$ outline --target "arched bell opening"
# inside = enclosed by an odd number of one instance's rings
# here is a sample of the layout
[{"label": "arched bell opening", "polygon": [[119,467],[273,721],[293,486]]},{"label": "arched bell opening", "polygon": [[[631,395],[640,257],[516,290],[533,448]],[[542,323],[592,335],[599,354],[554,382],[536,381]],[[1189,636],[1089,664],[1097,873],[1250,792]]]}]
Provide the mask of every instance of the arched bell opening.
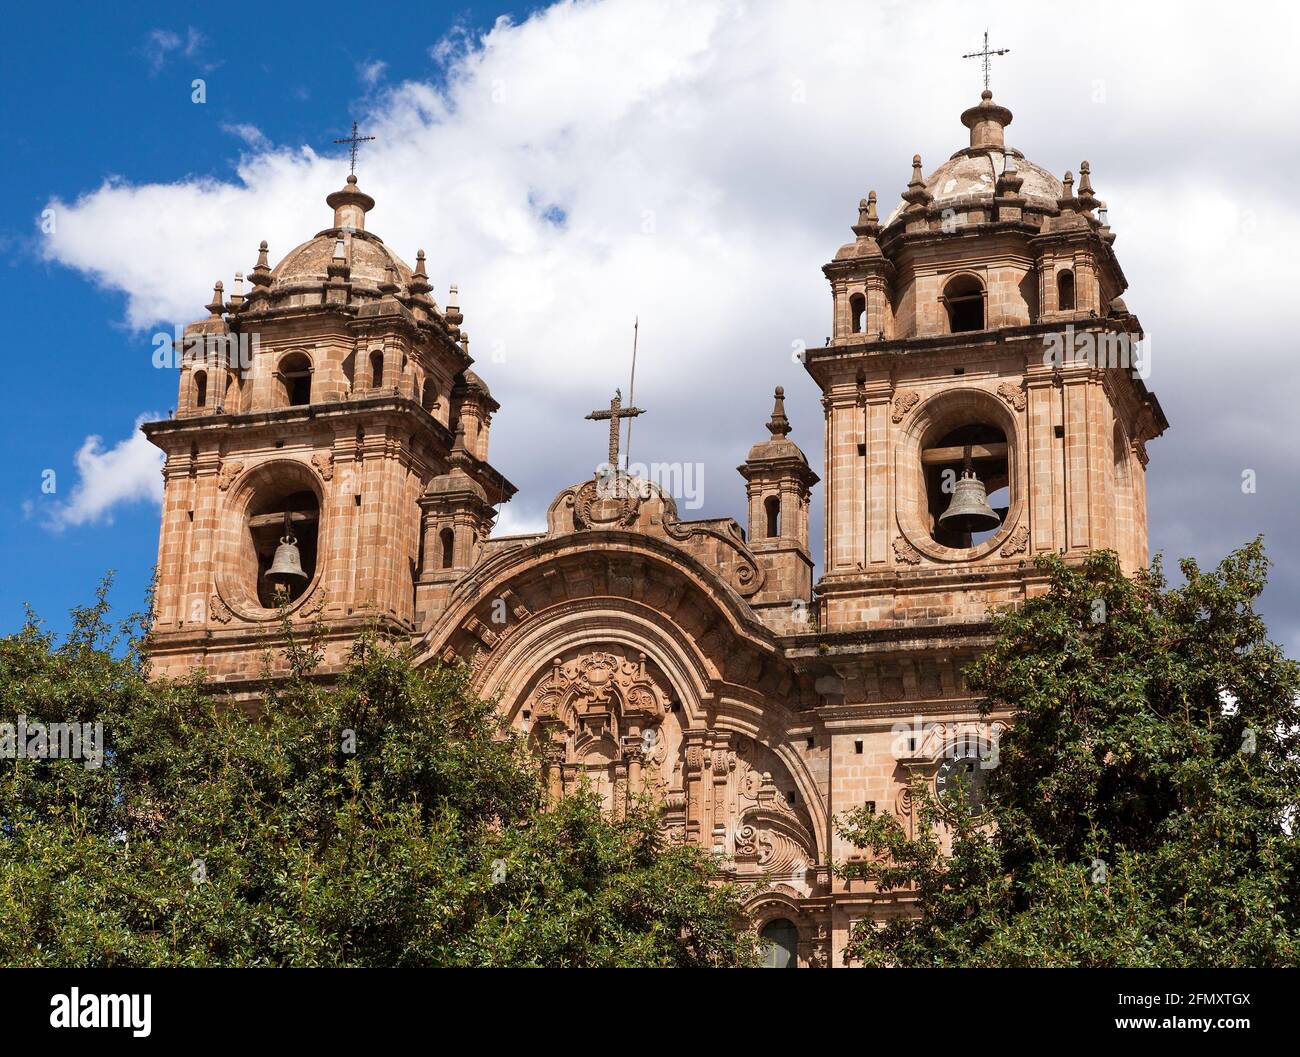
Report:
[{"label": "arched bell opening", "polygon": [[453,528],[447,527],[441,530],[439,534],[439,567],[445,570],[453,568],[455,560],[455,534]]},{"label": "arched bell opening", "polygon": [[269,489],[255,497],[249,508],[245,525],[245,550],[251,560],[245,562],[246,572],[252,574],[253,582],[244,585],[263,608],[271,609],[301,597],[316,575],[320,513],[320,502],[315,492],[309,489],[299,490]]},{"label": "arched bell opening", "polygon": [[852,294],[849,300],[850,328],[853,334],[865,333],[867,322],[867,305],[865,296],[861,294]]},{"label": "arched bell opening", "polygon": [[1066,269],[1057,273],[1057,289],[1058,311],[1075,311],[1075,283],[1073,271]]},{"label": "arched bell opening", "polygon": [[950,333],[977,331],[985,329],[985,288],[980,279],[972,274],[962,274],[951,279],[944,288],[942,299],[948,320]]},{"label": "arched bell opening", "polygon": [[276,374],[279,391],[279,407],[306,406],[311,402],[312,378],[312,365],[310,360],[304,353],[291,353],[280,361]]},{"label": "arched bell opening", "polygon": [[243,409],[242,400],[244,380],[239,370],[232,368],[228,374],[225,392],[223,399],[223,409],[229,413],[240,413]]},{"label": "arched bell opening", "polygon": [[780,499],[776,496],[768,496],[764,501],[766,538],[777,538],[781,536],[780,512]]},{"label": "arched bell opening", "polygon": [[954,549],[966,549],[991,539],[1001,528],[1012,504],[1007,438],[1002,429],[989,423],[975,422],[948,429],[923,443],[921,461],[926,522],[931,537],[938,545]]}]

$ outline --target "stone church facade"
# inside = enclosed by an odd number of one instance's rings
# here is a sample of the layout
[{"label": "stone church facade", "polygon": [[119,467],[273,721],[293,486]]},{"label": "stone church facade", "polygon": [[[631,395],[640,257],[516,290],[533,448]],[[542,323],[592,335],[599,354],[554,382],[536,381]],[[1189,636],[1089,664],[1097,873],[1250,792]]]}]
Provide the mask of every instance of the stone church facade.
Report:
[{"label": "stone church facade", "polygon": [[[333,222],[271,267],[265,242],[244,287],[216,288],[205,319],[189,325],[176,415],[144,429],[167,456],[151,656],[156,675],[180,677],[199,667],[235,698],[256,693],[280,625],[274,582],[286,585],[289,619],[323,628],[326,670],[343,665],[351,639],[369,624],[412,645],[423,662],[468,661],[478,693],[497,698],[505,720],[535,745],[554,793],[589,783],[613,811],[640,792],[658,799],[668,829],[724,857],[778,963],[836,965],[852,922],[906,912],[906,897],[835,878],[831,865],[861,854],[836,837],[835,816],[868,803],[913,825],[908,785],[913,774],[941,784],[956,765],[974,773],[1007,717],[981,717],[960,671],[989,641],[988,612],[1044,589],[1032,558],[1113,548],[1130,571],[1146,563],[1145,445],[1168,425],[1127,354],[1142,332],[1120,297],[1127,285],[1086,162],[1062,181],[1003,142],[1012,115],[987,93],[962,115],[970,142],[926,177],[919,156],[899,205],[881,221],[874,192],[861,203],[853,236],[824,268],[832,293],[833,337],[806,355],[805,369],[823,393],[825,539],[817,583],[807,515],[818,476],[791,437],[780,388],[763,438],[740,467],[746,519],[682,520],[670,494],[616,470],[620,406],[613,407],[610,465],[554,497],[543,533],[493,538],[494,514],[516,489],[489,461],[490,426],[499,406],[475,371],[454,286],[445,306],[435,301],[421,250],[413,270],[365,225],[374,202],[352,177],[327,199]],[[986,530],[968,530],[942,518],[963,472],[974,473],[994,510]],[[301,573],[279,576],[288,540]]]}]

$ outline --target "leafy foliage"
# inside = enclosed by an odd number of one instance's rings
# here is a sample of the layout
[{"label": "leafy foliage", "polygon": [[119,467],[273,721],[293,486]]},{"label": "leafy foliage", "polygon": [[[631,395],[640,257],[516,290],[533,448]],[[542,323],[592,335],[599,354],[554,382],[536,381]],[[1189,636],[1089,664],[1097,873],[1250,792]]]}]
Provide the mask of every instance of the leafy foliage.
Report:
[{"label": "leafy foliage", "polygon": [[105,586],[96,605],[75,612],[72,633],[59,643],[30,616],[21,632],[0,641],[0,722],[102,722],[107,755],[98,769],[70,759],[0,759],[0,964],[67,966],[610,965],[679,966],[748,964],[756,955],[733,888],[717,883],[716,862],[695,849],[665,840],[650,804],[611,820],[586,792],[548,805],[539,784],[537,763],[496,718],[492,704],[472,697],[464,668],[413,669],[405,653],[368,635],[358,641],[346,672],[328,683],[315,677],[315,643],[289,635],[290,678],[270,686],[254,707],[235,707],[202,682],[150,682],[136,621],[128,625],[124,656],[106,619]]},{"label": "leafy foliage", "polygon": [[1300,670],[1269,639],[1253,604],[1266,583],[1267,563],[1258,539],[1207,572],[1183,561],[1184,585],[1169,589],[1159,565],[1132,579],[1123,576],[1112,553],[1096,553],[1077,566],[1050,555],[1037,563],[1048,576],[1050,591],[996,618],[997,642],[966,673],[971,686],[983,695],[982,710],[1011,708],[1014,725],[1000,740],[997,766],[988,772],[987,813],[976,819],[915,784],[917,832],[909,837],[895,817],[856,812],[842,820],[841,833],[869,856],[840,869],[912,898],[914,914],[856,931],[849,955],[867,964],[921,966],[1275,966],[1300,964],[1300,840],[1295,829],[1300,787]]}]

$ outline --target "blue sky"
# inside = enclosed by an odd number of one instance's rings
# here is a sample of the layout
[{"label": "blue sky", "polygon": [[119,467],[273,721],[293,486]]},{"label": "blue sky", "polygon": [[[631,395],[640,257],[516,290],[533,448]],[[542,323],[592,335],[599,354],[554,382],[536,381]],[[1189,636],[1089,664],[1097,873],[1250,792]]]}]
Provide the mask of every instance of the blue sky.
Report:
[{"label": "blue sky", "polygon": [[[104,289],[81,274],[40,258],[36,221],[52,198],[72,201],[111,178],[134,184],[206,177],[231,179],[244,142],[227,128],[250,123],[275,142],[308,144],[325,154],[364,111],[371,63],[383,62],[385,77],[440,77],[428,49],[454,26],[486,29],[499,14],[527,15],[528,5],[482,9],[468,4],[366,5],[360,18],[355,5],[317,6],[306,16],[298,5],[260,5],[253,34],[245,15],[213,18],[219,7],[170,3],[84,6],[18,5],[8,15],[10,45],[0,69],[0,91],[6,101],[8,208],[4,211],[3,240],[10,250],[2,285],[12,348],[38,351],[6,386],[2,421],[8,458],[0,462],[0,543],[7,571],[0,579],[0,630],[20,624],[25,602],[54,627],[64,626],[68,607],[89,600],[102,574],[116,569],[115,604],[127,613],[142,600],[157,551],[158,508],[149,501],[124,502],[98,521],[54,532],[43,526],[43,506],[64,497],[77,479],[74,456],[89,435],[101,436],[106,450],[121,440],[136,414],[175,407],[176,375],[151,366],[153,327],[141,332],[124,325],[122,292]],[[206,105],[191,102],[193,78],[207,81]],[[49,469],[56,471],[54,495],[41,491]]]},{"label": "blue sky", "polygon": [[[790,357],[795,343],[822,344],[830,304],[821,266],[848,237],[859,197],[877,188],[883,216],[898,200],[918,150],[928,172],[966,142],[957,116],[979,96],[979,69],[959,56],[979,47],[989,9],[950,0],[913,6],[846,0],[757,4],[728,0],[586,0],[538,7],[443,5],[259,5],[255,15],[203,5],[36,6],[11,11],[0,88],[5,103],[6,265],[0,296],[12,350],[0,424],[9,457],[0,464],[0,631],[19,624],[24,601],[57,627],[111,567],[122,612],[140,604],[157,549],[153,452],[130,440],[139,417],[175,406],[176,374],[152,366],[153,335],[201,316],[215,280],[252,267],[259,238],[271,241],[271,263],[329,222],[323,198],[347,173],[334,140],[356,119],[380,138],[362,150],[361,185],[379,201],[367,223],[409,263],[423,246],[439,303],[457,281],[479,369],[504,407],[494,421],[492,459],[521,489],[502,517],[505,529],[534,529],[558,490],[587,476],[605,441],[582,417],[625,381],[633,316],[640,316],[638,457],[699,466],[705,485],[689,516],[743,516],[743,485],[734,469],[764,430],[774,384],[785,385],[794,441],[821,467],[821,415],[816,388]],[[1062,50],[1059,10],[1035,6],[990,27],[993,45],[1012,48],[994,67],[994,95],[1015,113],[1008,141],[1058,175],[1088,157],[1131,286],[1124,299],[1143,321],[1156,358],[1151,380],[1173,427],[1150,447],[1148,482],[1152,550],[1212,563],[1262,530],[1277,565],[1263,605],[1276,637],[1300,653],[1300,473],[1282,433],[1300,402],[1293,336],[1293,260],[1300,229],[1293,174],[1300,168],[1300,67],[1288,50],[1300,27],[1295,8],[1269,8],[1267,35],[1245,5],[1237,19],[1211,4],[1097,2]],[[812,534],[819,557],[821,489],[816,490]],[[205,79],[206,102],[192,102],[193,78]],[[40,230],[45,208],[54,207],[55,235]]]}]

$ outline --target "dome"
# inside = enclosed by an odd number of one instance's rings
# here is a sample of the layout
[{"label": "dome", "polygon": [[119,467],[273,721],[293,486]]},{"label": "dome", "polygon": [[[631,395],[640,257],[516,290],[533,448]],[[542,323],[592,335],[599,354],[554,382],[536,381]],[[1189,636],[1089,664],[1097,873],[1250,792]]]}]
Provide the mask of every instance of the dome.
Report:
[{"label": "dome", "polygon": [[272,287],[304,282],[314,285],[328,282],[330,278],[328,269],[334,257],[339,240],[343,239],[345,259],[350,268],[351,282],[378,287],[385,282],[390,265],[396,272],[396,281],[405,293],[412,276],[412,269],[388,249],[378,237],[368,232],[337,228],[324,231],[290,251],[271,271]]},{"label": "dome", "polygon": [[273,269],[267,267],[265,242],[257,266],[250,277],[256,287],[263,288],[273,299],[298,291],[319,289],[336,277],[346,278],[354,287],[387,293],[389,284],[395,284],[391,292],[402,298],[428,292],[427,277],[423,275],[423,259],[417,273],[386,247],[382,239],[365,229],[365,215],[375,204],[374,199],[359,189],[355,175],[349,175],[343,187],[327,196],[326,203],[334,212],[333,225],[287,253]]},{"label": "dome", "polygon": [[1004,128],[1012,122],[1012,114],[1008,109],[993,102],[991,92],[986,90],[981,97],[981,102],[962,113],[962,121],[970,130],[970,145],[954,154],[922,181],[919,176],[919,164],[908,194],[886,219],[884,226],[888,227],[899,219],[908,205],[908,199],[919,190],[918,181],[930,197],[930,206],[937,209],[992,203],[999,178],[1010,169],[1022,182],[1016,195],[1027,200],[1029,206],[1055,211],[1064,192],[1061,181],[1044,168],[1026,159],[1020,151],[1004,145]]},{"label": "dome", "polygon": [[[1039,165],[1025,159],[1020,152],[1012,148],[998,149],[981,148],[959,151],[925,178],[925,188],[933,198],[933,206],[940,208],[982,201],[992,203],[998,178],[1006,168],[1008,158],[1014,159],[1014,170],[1024,180],[1018,195],[1032,204],[1054,211],[1064,192],[1061,181]],[[908,203],[900,202],[886,220],[885,226],[892,224],[900,217]]]}]

